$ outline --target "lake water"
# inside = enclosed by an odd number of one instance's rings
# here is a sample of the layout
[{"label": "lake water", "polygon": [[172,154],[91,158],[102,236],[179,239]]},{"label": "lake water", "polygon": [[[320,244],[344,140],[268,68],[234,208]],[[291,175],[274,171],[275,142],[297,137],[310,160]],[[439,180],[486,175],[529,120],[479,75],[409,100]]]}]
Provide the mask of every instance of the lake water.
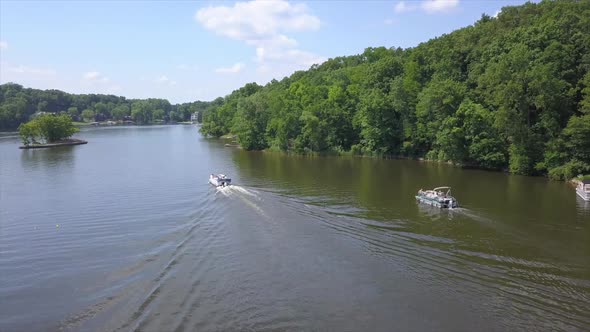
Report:
[{"label": "lake water", "polygon": [[[246,151],[225,147],[222,141],[203,139],[195,126],[157,126],[149,127],[117,127],[85,129],[76,136],[89,141],[88,145],[24,151],[18,149],[18,138],[8,135],[0,138],[0,331],[473,331],[590,331],[590,204],[576,197],[573,187],[566,183],[412,161],[343,157],[307,157]],[[441,185],[449,185],[462,207],[448,212],[415,203],[416,191]],[[206,183],[211,172],[224,172],[233,178],[234,186],[219,190]]]}]

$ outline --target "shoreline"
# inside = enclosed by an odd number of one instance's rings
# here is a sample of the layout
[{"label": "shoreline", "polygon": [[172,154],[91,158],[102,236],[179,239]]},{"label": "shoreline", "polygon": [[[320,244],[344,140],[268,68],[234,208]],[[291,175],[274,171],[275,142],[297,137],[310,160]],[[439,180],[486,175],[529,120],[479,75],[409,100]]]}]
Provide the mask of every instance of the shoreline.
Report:
[{"label": "shoreline", "polygon": [[[101,123],[97,124],[87,123],[73,122],[73,125],[78,128],[85,128],[108,127],[129,127],[133,126],[142,127],[146,126],[165,125],[198,125],[200,124],[187,122],[165,123],[160,123],[138,124],[111,124]],[[18,135],[18,128],[11,129],[6,129],[0,130],[0,134],[5,134],[3,135],[12,134]]]},{"label": "shoreline", "polygon": [[[328,156],[335,157],[344,157],[367,158],[379,159],[398,160],[410,160],[422,163],[444,164],[455,167],[467,170],[476,170],[513,175],[506,169],[500,169],[480,167],[469,163],[463,164],[451,161],[433,160],[427,159],[423,157],[413,157],[394,155],[382,155],[356,154],[349,152],[332,151],[314,152],[298,152],[291,150],[286,151],[269,148],[259,150],[251,150],[264,153],[275,153],[299,156],[315,156],[324,157]],[[566,182],[576,187],[580,181],[576,178],[561,180],[553,180],[545,175],[524,175],[524,176],[536,178],[544,178],[550,181]],[[217,139],[226,139],[225,140],[236,137],[236,135],[226,134]],[[224,144],[225,147],[234,147],[244,149],[238,144]]]},{"label": "shoreline", "polygon": [[30,149],[47,148],[63,146],[67,146],[80,145],[87,144],[88,142],[83,140],[77,139],[68,139],[59,142],[43,144],[39,144],[25,145],[19,146],[19,149]]}]

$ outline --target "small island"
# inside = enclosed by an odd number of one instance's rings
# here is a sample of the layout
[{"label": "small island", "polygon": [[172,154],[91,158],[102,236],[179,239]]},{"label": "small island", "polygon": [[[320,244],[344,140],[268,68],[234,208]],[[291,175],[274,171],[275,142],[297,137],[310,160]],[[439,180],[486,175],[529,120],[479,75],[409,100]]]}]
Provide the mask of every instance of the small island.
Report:
[{"label": "small island", "polygon": [[26,123],[19,125],[19,135],[22,141],[23,145],[18,148],[22,149],[45,148],[63,146],[87,144],[89,142],[78,139],[72,139],[71,136],[80,130],[73,125],[71,117],[65,114],[59,115],[47,114],[43,114]]}]

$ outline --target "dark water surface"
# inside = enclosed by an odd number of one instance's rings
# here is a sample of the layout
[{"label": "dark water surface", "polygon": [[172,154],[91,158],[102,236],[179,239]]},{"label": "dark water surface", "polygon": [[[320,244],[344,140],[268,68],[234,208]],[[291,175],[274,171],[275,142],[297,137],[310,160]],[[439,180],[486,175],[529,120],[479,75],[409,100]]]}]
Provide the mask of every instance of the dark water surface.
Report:
[{"label": "dark water surface", "polygon": [[[305,157],[243,151],[224,147],[222,142],[202,139],[194,126],[94,128],[82,132],[77,136],[89,141],[88,145],[21,152],[16,136],[0,138],[0,331],[363,331],[528,331],[532,330],[575,331],[590,330],[590,204],[577,199],[572,187],[564,183],[411,161],[326,157]],[[417,189],[449,184],[463,208],[447,212],[417,204],[413,196]],[[231,175],[236,185],[219,191],[207,184],[208,175],[216,170]]]}]

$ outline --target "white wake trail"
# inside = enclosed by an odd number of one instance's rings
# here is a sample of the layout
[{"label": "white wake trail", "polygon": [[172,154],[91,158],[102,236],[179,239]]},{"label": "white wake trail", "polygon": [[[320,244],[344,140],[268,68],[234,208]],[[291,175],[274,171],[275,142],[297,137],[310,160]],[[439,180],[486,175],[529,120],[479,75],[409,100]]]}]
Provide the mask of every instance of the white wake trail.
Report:
[{"label": "white wake trail", "polygon": [[243,187],[236,185],[230,185],[225,187],[221,186],[217,187],[217,192],[215,194],[220,193],[226,197],[234,196],[239,198],[243,202],[247,205],[254,209],[260,215],[265,218],[269,218],[262,208],[251,199],[252,197],[260,202],[261,199],[254,190],[249,190]]}]

